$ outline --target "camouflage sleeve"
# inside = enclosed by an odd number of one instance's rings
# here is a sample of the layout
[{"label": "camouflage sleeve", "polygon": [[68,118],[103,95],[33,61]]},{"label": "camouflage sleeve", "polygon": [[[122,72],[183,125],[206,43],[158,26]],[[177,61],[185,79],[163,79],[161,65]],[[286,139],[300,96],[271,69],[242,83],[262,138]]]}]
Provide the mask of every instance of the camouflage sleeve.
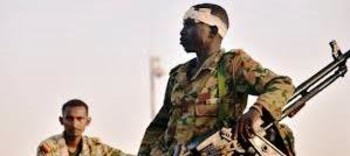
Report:
[{"label": "camouflage sleeve", "polygon": [[43,156],[47,155],[44,153],[47,153],[43,150],[45,150],[45,146],[44,148],[43,145],[39,145],[37,149],[37,153],[36,156]]},{"label": "camouflage sleeve", "polygon": [[46,140],[40,143],[37,149],[37,154],[35,155],[40,156],[46,156],[53,155],[53,152],[54,154],[56,147],[57,149],[55,142],[53,140],[47,139],[49,140]]},{"label": "camouflage sleeve", "polygon": [[247,92],[254,95],[259,95],[257,100],[255,104],[259,104],[263,106],[264,110],[274,119],[279,119],[281,116],[281,111],[283,107],[287,102],[292,95],[294,91],[294,87],[290,78],[285,76],[281,76],[276,74],[268,69],[262,67],[259,63],[254,60],[242,50],[238,50],[235,52],[235,56],[232,61],[233,72],[236,83],[237,90]]},{"label": "camouflage sleeve", "polygon": [[164,133],[167,127],[167,124],[169,120],[171,106],[170,97],[170,91],[172,87],[171,82],[171,78],[169,78],[166,90],[165,96],[164,103],[162,107],[156,116],[147,128],[146,130],[139,149],[138,154],[139,156],[150,155],[151,150],[156,147],[157,147],[159,142],[163,139]]},{"label": "camouflage sleeve", "polygon": [[120,150],[109,146],[109,145],[104,144],[102,145],[104,150],[104,154],[102,155],[109,156],[132,156],[132,155],[125,153]]},{"label": "camouflage sleeve", "polygon": [[86,144],[87,147],[90,147],[85,149],[87,150],[85,151],[83,150],[81,154],[81,155],[85,155],[89,153],[89,155],[95,155],[112,156],[132,156],[128,154],[127,154],[116,148],[110,146],[110,145],[103,143],[102,143],[100,139],[96,137],[89,137],[85,136]]}]

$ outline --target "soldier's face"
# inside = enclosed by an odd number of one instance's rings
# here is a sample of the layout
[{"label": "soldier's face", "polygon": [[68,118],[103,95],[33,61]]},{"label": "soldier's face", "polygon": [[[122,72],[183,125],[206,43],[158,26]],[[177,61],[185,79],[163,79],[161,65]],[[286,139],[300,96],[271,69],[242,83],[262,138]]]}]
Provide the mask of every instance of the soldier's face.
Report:
[{"label": "soldier's face", "polygon": [[186,52],[197,52],[201,50],[206,48],[209,45],[210,41],[210,35],[211,31],[209,26],[206,24],[199,22],[197,23],[192,19],[189,18],[185,20],[184,19],[183,28],[180,33],[180,43],[184,48]]},{"label": "soldier's face", "polygon": [[64,126],[66,136],[67,135],[73,137],[81,136],[83,133],[85,129],[89,124],[91,119],[88,116],[87,110],[82,106],[78,106],[74,107],[68,107],[64,110],[63,115],[60,119],[61,124]]}]

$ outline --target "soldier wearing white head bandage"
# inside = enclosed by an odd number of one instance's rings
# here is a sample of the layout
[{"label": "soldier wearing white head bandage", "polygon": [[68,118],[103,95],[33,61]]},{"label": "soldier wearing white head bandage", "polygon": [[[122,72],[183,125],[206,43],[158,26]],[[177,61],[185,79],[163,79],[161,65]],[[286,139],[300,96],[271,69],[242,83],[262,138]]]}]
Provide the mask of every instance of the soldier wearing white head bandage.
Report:
[{"label": "soldier wearing white head bandage", "polygon": [[218,32],[221,37],[223,37],[226,35],[228,28],[228,27],[220,18],[216,16],[211,14],[211,9],[207,8],[200,8],[197,10],[194,9],[196,8],[191,7],[185,14],[183,18],[185,20],[189,18],[194,19],[196,23],[197,22],[202,22],[211,26],[215,26],[218,28]]},{"label": "soldier wearing white head bandage", "polygon": [[[280,114],[279,107],[283,105],[293,91],[291,83],[288,77],[282,77],[263,67],[242,50],[233,50],[226,52],[222,49],[221,45],[230,25],[229,19],[225,9],[218,5],[207,3],[192,6],[184,15],[183,20],[183,26],[180,32],[179,40],[186,53],[194,53],[196,57],[188,61],[173,68],[170,73],[165,95],[163,106],[153,120],[146,129],[137,156],[176,156],[184,151],[188,150],[192,152],[193,147],[200,147],[191,143],[198,143],[197,138],[204,138],[214,130],[226,126],[236,128],[238,132],[234,135],[224,135],[226,139],[237,135],[231,143],[223,143],[217,140],[215,144],[208,145],[206,149],[211,149],[216,152],[208,153],[205,149],[192,154],[207,155],[227,155],[235,149],[235,154],[242,151],[231,144],[243,140],[247,140],[257,132],[262,119],[270,119]],[[243,112],[247,105],[248,94],[259,95],[258,101],[245,113]]]}]

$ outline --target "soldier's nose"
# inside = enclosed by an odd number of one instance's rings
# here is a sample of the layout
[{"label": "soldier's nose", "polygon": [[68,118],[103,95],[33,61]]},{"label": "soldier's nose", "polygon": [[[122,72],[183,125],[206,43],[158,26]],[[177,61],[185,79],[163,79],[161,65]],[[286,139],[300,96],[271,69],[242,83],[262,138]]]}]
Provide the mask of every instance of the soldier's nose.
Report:
[{"label": "soldier's nose", "polygon": [[184,27],[180,32],[181,37],[182,36],[186,35],[186,32]]},{"label": "soldier's nose", "polygon": [[72,126],[75,128],[79,127],[77,126],[79,125],[77,120],[73,120],[73,122]]}]

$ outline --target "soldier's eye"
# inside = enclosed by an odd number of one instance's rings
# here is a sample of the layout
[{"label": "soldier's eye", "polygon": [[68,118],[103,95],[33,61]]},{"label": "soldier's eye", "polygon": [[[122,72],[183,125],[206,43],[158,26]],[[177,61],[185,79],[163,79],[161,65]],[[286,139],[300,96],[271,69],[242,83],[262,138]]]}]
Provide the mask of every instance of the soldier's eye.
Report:
[{"label": "soldier's eye", "polygon": [[184,19],[183,25],[186,26],[191,26],[195,25],[195,21],[192,19],[186,19],[185,21]]},{"label": "soldier's eye", "polygon": [[65,119],[68,121],[73,121],[73,117],[67,116]]}]

